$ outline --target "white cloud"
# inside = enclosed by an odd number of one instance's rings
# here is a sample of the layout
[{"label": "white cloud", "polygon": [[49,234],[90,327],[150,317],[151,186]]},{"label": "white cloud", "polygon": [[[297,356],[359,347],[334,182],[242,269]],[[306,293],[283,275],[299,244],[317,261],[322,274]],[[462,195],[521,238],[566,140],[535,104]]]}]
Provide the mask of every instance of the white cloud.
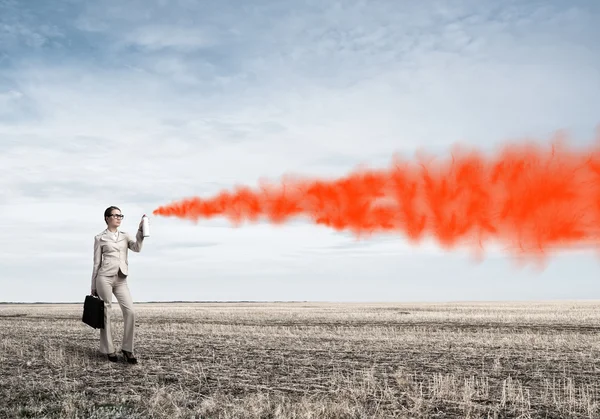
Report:
[{"label": "white cloud", "polygon": [[213,44],[207,36],[198,28],[186,28],[170,25],[145,25],[147,26],[138,27],[123,37],[121,42],[125,46],[129,45],[142,47],[151,51],[172,48],[185,52],[190,51],[205,46],[212,46]]}]

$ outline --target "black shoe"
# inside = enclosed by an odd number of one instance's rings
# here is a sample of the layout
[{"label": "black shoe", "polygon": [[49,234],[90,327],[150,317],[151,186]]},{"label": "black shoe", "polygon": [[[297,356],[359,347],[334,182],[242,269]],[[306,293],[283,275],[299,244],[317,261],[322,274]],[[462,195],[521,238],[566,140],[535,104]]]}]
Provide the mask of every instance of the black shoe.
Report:
[{"label": "black shoe", "polygon": [[124,356],[128,363],[133,364],[137,364],[137,360],[133,355],[132,353],[124,350],[122,350],[122,352]]},{"label": "black shoe", "polygon": [[112,362],[116,362],[118,361],[118,357],[117,357],[116,353],[112,353],[114,354],[107,354],[108,360]]}]

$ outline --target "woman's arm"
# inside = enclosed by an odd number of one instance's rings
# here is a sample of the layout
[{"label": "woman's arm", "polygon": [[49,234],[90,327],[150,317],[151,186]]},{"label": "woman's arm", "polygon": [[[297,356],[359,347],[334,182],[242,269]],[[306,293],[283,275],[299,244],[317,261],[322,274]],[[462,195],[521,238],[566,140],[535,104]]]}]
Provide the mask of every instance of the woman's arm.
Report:
[{"label": "woman's arm", "polygon": [[96,277],[101,264],[102,258],[100,242],[99,237],[95,237],[94,240],[93,264],[93,268],[91,284],[91,288],[92,292],[96,289]]},{"label": "woman's arm", "polygon": [[132,240],[130,235],[128,233],[128,248],[133,251],[136,252],[140,252],[142,248],[143,244],[143,238],[144,240],[142,228],[140,227],[137,232],[136,236],[136,240]]}]

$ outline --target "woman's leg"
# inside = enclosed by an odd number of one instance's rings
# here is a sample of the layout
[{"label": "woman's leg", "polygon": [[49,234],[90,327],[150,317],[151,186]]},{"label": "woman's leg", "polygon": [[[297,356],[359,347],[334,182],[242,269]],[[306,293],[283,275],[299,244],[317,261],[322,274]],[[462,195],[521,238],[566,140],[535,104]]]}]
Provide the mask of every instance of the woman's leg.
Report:
[{"label": "woman's leg", "polygon": [[134,337],[135,317],[135,313],[133,305],[133,301],[130,292],[126,278],[122,278],[118,277],[115,281],[114,293],[117,299],[122,311],[124,322],[124,331],[122,345],[122,350],[133,353],[134,349]]},{"label": "woman's leg", "polygon": [[112,298],[114,277],[98,276],[96,280],[96,287],[98,296],[104,301],[104,312],[105,324],[104,329],[100,329],[100,352],[107,354],[111,354],[115,352],[112,336],[111,322],[111,318],[110,314],[112,306]]}]

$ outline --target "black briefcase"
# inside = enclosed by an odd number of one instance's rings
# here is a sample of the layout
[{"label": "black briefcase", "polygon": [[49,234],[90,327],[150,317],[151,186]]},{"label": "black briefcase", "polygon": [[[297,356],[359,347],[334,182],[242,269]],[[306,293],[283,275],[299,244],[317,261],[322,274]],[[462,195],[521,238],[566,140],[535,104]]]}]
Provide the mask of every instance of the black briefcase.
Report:
[{"label": "black briefcase", "polygon": [[82,321],[86,324],[95,329],[104,329],[104,301],[98,297],[91,295],[87,295],[84,302]]}]

